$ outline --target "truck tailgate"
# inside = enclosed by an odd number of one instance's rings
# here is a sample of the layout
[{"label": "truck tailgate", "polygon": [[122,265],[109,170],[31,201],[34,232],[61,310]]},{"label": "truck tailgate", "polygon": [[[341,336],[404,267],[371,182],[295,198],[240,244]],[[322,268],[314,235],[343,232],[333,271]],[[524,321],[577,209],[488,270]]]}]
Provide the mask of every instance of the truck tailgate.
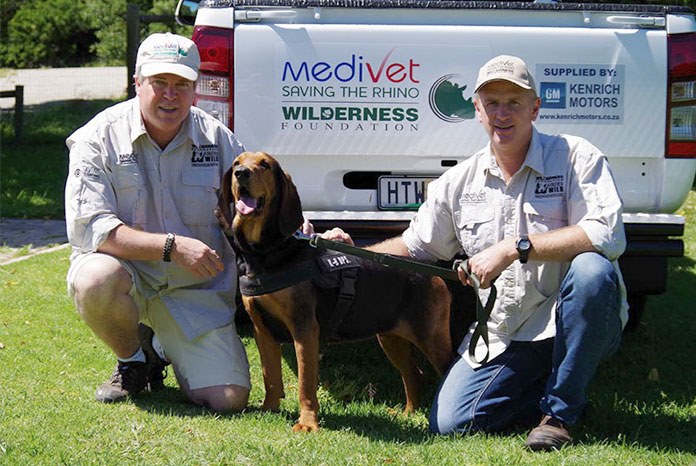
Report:
[{"label": "truck tailgate", "polygon": [[537,124],[542,132],[568,132],[588,138],[611,157],[661,156],[664,152],[666,72],[666,35],[664,30],[589,28],[327,24],[240,24],[235,32],[235,91],[236,109],[235,132],[249,146],[280,155],[342,156],[351,165],[350,156],[409,156],[443,158],[467,157],[486,143],[486,137],[475,117],[472,98],[478,68],[491,57],[503,53],[521,56],[531,65],[543,103]]}]

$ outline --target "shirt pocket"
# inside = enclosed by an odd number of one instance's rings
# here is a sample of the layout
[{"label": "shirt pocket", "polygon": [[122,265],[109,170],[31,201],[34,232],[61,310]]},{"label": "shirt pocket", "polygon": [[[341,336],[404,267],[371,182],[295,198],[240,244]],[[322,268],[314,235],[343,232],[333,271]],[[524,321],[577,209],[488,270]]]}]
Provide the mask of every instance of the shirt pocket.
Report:
[{"label": "shirt pocket", "polygon": [[560,201],[536,201],[523,203],[523,211],[527,220],[528,233],[541,233],[564,227],[568,224],[566,207],[564,202]]},{"label": "shirt pocket", "polygon": [[495,212],[493,208],[488,206],[478,206],[474,207],[465,207],[458,213],[459,217],[457,221],[458,232],[461,244],[464,250],[469,257],[484,249],[492,244],[496,238],[494,227]]},{"label": "shirt pocket", "polygon": [[145,225],[146,215],[146,192],[144,180],[137,165],[120,165],[115,168],[114,173],[114,187],[116,196],[117,212],[118,218],[128,225],[140,229]]},{"label": "shirt pocket", "polygon": [[199,168],[182,171],[182,186],[183,202],[179,203],[181,216],[184,223],[188,225],[207,225],[218,224],[218,221],[214,214],[214,211],[218,201],[218,192],[220,185],[220,176],[216,166],[215,168],[205,169]]}]

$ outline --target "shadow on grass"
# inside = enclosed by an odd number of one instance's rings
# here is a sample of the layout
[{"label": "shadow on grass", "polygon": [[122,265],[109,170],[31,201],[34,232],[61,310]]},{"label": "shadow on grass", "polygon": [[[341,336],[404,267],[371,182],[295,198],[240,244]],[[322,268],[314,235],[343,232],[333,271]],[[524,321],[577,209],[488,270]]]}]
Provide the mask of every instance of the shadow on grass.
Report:
[{"label": "shadow on grass", "polygon": [[696,262],[686,256],[669,262],[669,288],[666,294],[649,298],[643,320],[636,330],[625,333],[622,345],[618,353],[598,370],[598,374],[590,388],[590,407],[585,421],[584,442],[600,442],[606,439],[638,445],[657,450],[665,449],[696,453],[696,436],[695,419],[689,413],[696,396],[696,367],[693,357],[696,352],[693,311],[696,300],[696,276],[693,272]]},{"label": "shadow on grass", "polygon": [[[694,261],[686,257],[670,261],[670,289],[667,294],[650,298],[643,321],[637,330],[625,334],[622,346],[617,354],[600,368],[589,390],[590,404],[585,418],[573,431],[576,441],[585,445],[612,443],[634,445],[657,451],[672,450],[696,453],[696,433],[693,416],[689,416],[689,408],[694,402],[696,378],[692,356],[696,351],[693,335],[692,304],[696,298]],[[320,387],[332,400],[328,403],[375,403],[393,407],[394,413],[374,412],[365,413],[341,412],[330,408],[319,410],[322,429],[338,431],[346,428],[374,440],[413,443],[422,443],[433,437],[426,427],[398,420],[405,398],[399,374],[387,360],[376,341],[372,339],[363,342],[323,345],[320,366]],[[190,404],[178,390],[170,387],[163,391],[137,399],[137,405],[149,411],[180,416],[215,415],[208,410]],[[428,364],[420,359],[421,367],[426,369],[428,383],[422,395],[422,408],[427,412],[437,386],[437,378]],[[292,345],[283,345],[283,355],[293,374],[284,373],[285,384],[295,383],[297,369]],[[290,429],[299,414],[295,411],[284,410],[273,415],[282,417]],[[526,435],[527,429],[521,427],[500,435]],[[251,336],[250,326],[240,325],[239,335]],[[258,413],[259,408],[251,406],[246,413]]]}]

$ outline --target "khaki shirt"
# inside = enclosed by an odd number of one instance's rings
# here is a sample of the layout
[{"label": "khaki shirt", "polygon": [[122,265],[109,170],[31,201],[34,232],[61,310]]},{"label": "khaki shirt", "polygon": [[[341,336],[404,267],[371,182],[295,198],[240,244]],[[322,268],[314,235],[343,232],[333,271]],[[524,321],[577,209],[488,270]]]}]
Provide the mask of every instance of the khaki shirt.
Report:
[{"label": "khaki shirt", "polygon": [[234,253],[220,228],[214,213],[217,202],[217,194],[223,174],[243,148],[230,131],[215,119],[194,106],[174,140],[163,150],[147,135],[137,97],[103,111],[65,141],[71,153],[65,200],[67,232],[72,247],[71,264],[82,256],[97,251],[115,227],[125,224],[135,229],[155,233],[168,233],[197,238],[219,253],[226,269],[213,279],[198,278],[174,262],[152,261],[128,261],[138,273],[134,279],[136,287],[148,299],[161,298],[186,336],[192,339],[215,328],[231,323],[235,312],[236,266]]},{"label": "khaki shirt", "polygon": [[[411,255],[420,259],[450,259],[462,251],[469,257],[509,237],[540,233],[570,225],[579,225],[586,233],[595,248],[613,262],[621,283],[622,301],[621,318],[624,325],[628,319],[626,293],[617,260],[624,251],[626,243],[622,217],[622,205],[606,158],[598,149],[582,138],[564,135],[556,136],[541,134],[535,129],[524,164],[506,185],[489,145],[470,158],[449,170],[429,185],[426,199],[402,237]],[[496,280],[498,295],[488,322],[490,345],[489,360],[501,354],[512,341],[537,341],[555,336],[555,307],[561,283],[569,267],[568,262],[543,262],[530,260],[526,265],[515,260]],[[458,350],[474,368],[478,365],[469,359],[467,348],[474,325]],[[484,354],[484,342],[479,340],[476,353],[479,358]],[[481,300],[486,303],[489,290],[481,290]]]}]

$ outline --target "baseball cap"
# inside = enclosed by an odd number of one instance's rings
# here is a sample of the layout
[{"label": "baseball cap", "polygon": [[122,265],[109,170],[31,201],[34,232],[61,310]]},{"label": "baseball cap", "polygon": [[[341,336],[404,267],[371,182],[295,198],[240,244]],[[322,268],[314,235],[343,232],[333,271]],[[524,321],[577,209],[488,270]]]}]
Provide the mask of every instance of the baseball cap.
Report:
[{"label": "baseball cap", "polygon": [[136,64],[136,74],[145,77],[168,73],[175,74],[191,81],[195,81],[198,76],[198,70],[200,66],[200,57],[196,45],[189,38],[169,33],[153,33],[143,41],[138,50]]},{"label": "baseball cap", "polygon": [[476,85],[475,92],[478,92],[480,88],[492,81],[501,80],[505,80],[525,89],[536,90],[534,79],[524,61],[518,57],[507,55],[500,55],[490,60],[480,68]]}]

